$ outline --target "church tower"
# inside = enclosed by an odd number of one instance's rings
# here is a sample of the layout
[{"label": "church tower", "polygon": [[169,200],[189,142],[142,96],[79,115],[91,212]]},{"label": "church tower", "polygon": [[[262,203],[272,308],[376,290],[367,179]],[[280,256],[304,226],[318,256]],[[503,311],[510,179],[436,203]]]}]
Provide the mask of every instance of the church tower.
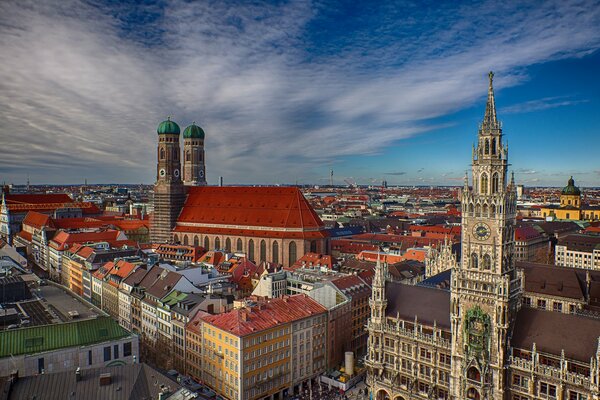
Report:
[{"label": "church tower", "polygon": [[515,270],[514,259],[514,235],[516,212],[516,190],[513,179],[509,182],[507,178],[508,156],[508,146],[503,143],[502,127],[497,119],[493,87],[493,73],[489,72],[488,96],[484,118],[479,128],[477,145],[473,147],[472,164],[472,187],[469,187],[468,177],[465,177],[465,185],[462,191],[462,261],[452,269],[451,295],[452,365],[450,392],[453,399],[505,399],[505,368],[509,329],[515,317],[522,288],[522,275]]},{"label": "church tower", "polygon": [[173,121],[169,119],[160,123],[157,130],[159,138],[157,153],[157,175],[156,182],[154,186],[154,213],[151,222],[151,229],[150,234],[152,242],[167,242],[171,240],[171,233],[185,200],[185,188],[182,181],[181,176],[180,147],[179,143],[180,127]]},{"label": "church tower", "polygon": [[202,128],[193,123],[185,129],[183,134],[184,140],[184,149],[183,180],[185,185],[190,186],[206,186],[204,143],[205,134]]}]

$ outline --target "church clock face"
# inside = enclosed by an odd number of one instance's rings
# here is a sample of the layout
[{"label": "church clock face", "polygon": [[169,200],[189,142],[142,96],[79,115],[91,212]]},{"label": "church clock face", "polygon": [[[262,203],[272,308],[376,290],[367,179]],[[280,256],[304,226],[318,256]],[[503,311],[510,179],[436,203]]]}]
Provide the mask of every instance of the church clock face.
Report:
[{"label": "church clock face", "polygon": [[491,234],[491,233],[490,229],[488,225],[484,223],[478,223],[478,224],[474,226],[473,231],[474,236],[479,240],[485,240],[489,238]]},{"label": "church clock face", "polygon": [[163,177],[167,174],[166,173],[165,169],[160,169],[159,174],[162,178]]},{"label": "church clock face", "polygon": [[199,175],[201,178],[204,177],[204,172],[205,171],[201,170],[199,171]]},{"label": "church clock face", "polygon": [[179,177],[179,171],[178,169],[174,169],[174,173],[173,171],[175,177]]}]

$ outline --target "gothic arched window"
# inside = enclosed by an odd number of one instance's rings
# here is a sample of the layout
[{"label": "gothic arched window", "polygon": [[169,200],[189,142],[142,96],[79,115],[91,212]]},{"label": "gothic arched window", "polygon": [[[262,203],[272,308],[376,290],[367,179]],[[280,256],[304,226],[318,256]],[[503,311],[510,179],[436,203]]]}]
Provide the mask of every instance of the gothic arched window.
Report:
[{"label": "gothic arched window", "polygon": [[491,204],[490,208],[490,212],[493,214],[491,215],[495,215],[496,211],[496,207],[495,204]]},{"label": "gothic arched window", "polygon": [[488,177],[487,173],[483,173],[481,176],[481,188],[480,190],[481,194],[487,194],[488,192]]},{"label": "gothic arched window", "polygon": [[206,250],[210,250],[210,246],[209,237],[207,236],[205,236],[204,241],[204,247]]},{"label": "gothic arched window", "polygon": [[497,172],[495,172],[492,177],[492,194],[498,193],[499,189],[499,176]]},{"label": "gothic arched window", "polygon": [[215,239],[215,249],[217,250],[221,248],[220,243],[220,239],[221,238],[217,237]]},{"label": "gothic arched window", "polygon": [[195,234],[193,241],[195,247],[196,245],[196,247],[199,246],[199,237],[196,235]]},{"label": "gothic arched window", "polygon": [[472,253],[471,256],[471,268],[473,269],[477,269],[478,267],[478,257],[476,253]]},{"label": "gothic arched window", "polygon": [[317,242],[315,241],[311,241],[310,244],[310,251],[314,253],[318,252],[317,251]]},{"label": "gothic arched window", "polygon": [[260,261],[266,261],[266,244],[265,240],[261,240],[260,245]]},{"label": "gothic arched window", "polygon": [[487,217],[488,215],[488,205],[486,204],[484,204],[482,210],[482,216]]},{"label": "gothic arched window", "polygon": [[273,241],[272,248],[272,259],[273,263],[279,263],[279,245],[277,241]]},{"label": "gothic arched window", "polygon": [[485,254],[483,258],[483,264],[482,268],[485,270],[490,270],[491,268],[491,258],[489,254]]},{"label": "gothic arched window", "polygon": [[490,144],[488,139],[486,139],[485,142],[485,153],[487,156],[490,152]]},{"label": "gothic arched window", "polygon": [[162,148],[160,150],[160,159],[163,160],[165,159],[165,150],[166,149]]},{"label": "gothic arched window", "polygon": [[474,212],[474,208],[473,203],[470,203],[468,207],[468,209],[469,213],[473,213]]},{"label": "gothic arched window", "polygon": [[481,379],[481,375],[479,371],[476,367],[472,366],[474,367],[470,367],[467,372],[467,378],[476,381],[480,381]]},{"label": "gothic arched window", "polygon": [[476,204],[475,209],[475,216],[477,217],[481,216],[481,206],[478,204]]},{"label": "gothic arched window", "polygon": [[178,235],[174,235],[174,241],[175,243],[179,243],[179,240]]},{"label": "gothic arched window", "polygon": [[247,251],[249,260],[254,261],[254,243],[253,239],[250,239],[248,243],[248,249]]},{"label": "gothic arched window", "polygon": [[185,161],[190,161],[191,157],[190,151],[188,151],[190,150],[186,151]]},{"label": "gothic arched window", "polygon": [[238,237],[236,245],[236,249],[238,252],[242,252],[243,250],[243,244],[241,239],[239,238]]},{"label": "gothic arched window", "polygon": [[297,260],[297,251],[296,244],[293,240],[289,245],[289,258],[288,262],[290,266],[291,265]]},{"label": "gothic arched window", "polygon": [[187,246],[189,243],[187,235],[184,235],[183,238],[183,244]]},{"label": "gothic arched window", "polygon": [[497,139],[493,138],[491,144],[491,151],[492,155],[496,155],[496,140]]},{"label": "gothic arched window", "polygon": [[225,248],[227,252],[231,252],[231,240],[228,236],[225,241]]}]

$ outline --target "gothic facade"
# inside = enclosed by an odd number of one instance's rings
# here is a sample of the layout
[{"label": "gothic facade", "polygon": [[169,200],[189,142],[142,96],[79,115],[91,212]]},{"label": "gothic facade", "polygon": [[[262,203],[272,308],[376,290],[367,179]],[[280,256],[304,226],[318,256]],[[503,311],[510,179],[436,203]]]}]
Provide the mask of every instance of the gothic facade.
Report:
[{"label": "gothic facade", "polygon": [[497,119],[492,81],[494,76],[490,72],[488,97],[483,121],[479,128],[477,144],[473,149],[471,186],[467,176],[462,192],[462,233],[461,258],[460,263],[444,248],[429,261],[431,273],[451,269],[450,291],[424,285],[410,286],[385,281],[386,266],[378,262],[375,273],[371,303],[371,318],[368,324],[369,350],[366,361],[368,372],[367,382],[376,400],[439,399],[589,399],[599,400],[600,320],[585,316],[532,308],[522,305],[524,285],[523,272],[515,266],[514,236],[516,213],[516,188],[513,179],[508,180],[508,146],[504,143],[501,124]]}]

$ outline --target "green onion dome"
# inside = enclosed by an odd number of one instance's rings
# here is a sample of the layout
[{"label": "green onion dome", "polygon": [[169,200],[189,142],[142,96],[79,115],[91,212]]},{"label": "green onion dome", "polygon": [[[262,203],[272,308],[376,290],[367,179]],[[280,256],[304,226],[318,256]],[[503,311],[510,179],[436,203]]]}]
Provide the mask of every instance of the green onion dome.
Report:
[{"label": "green onion dome", "polygon": [[564,195],[580,195],[581,193],[579,188],[575,186],[573,177],[571,175],[571,177],[568,182],[568,185],[563,188],[561,193]]},{"label": "green onion dome", "polygon": [[180,128],[178,124],[173,121],[170,120],[169,116],[168,119],[160,123],[157,129],[157,133],[160,134],[174,134],[179,135],[180,133]]},{"label": "green onion dome", "polygon": [[184,140],[185,139],[204,139],[205,135],[205,133],[201,127],[197,126],[194,121],[190,126],[186,127],[183,133]]}]

